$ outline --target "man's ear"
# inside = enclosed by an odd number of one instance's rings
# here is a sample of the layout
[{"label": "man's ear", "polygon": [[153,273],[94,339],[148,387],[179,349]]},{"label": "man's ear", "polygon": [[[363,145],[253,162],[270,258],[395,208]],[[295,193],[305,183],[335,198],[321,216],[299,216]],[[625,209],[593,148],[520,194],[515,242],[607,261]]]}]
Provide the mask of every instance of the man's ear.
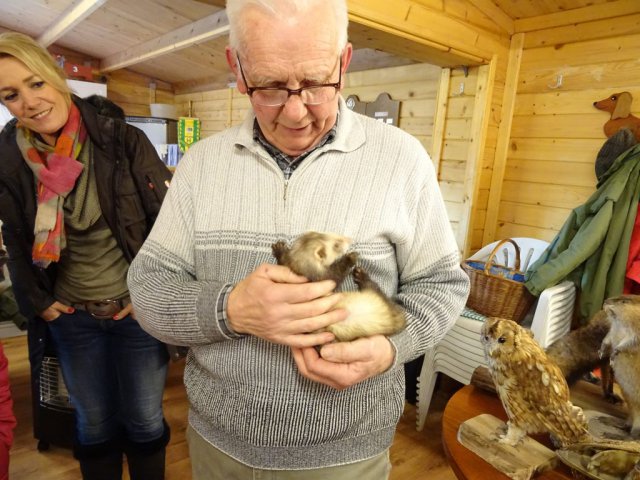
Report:
[{"label": "man's ear", "polygon": [[342,53],[342,82],[341,89],[343,88],[345,75],[348,68],[352,59],[353,51],[353,47],[351,43],[347,43]]},{"label": "man's ear", "polygon": [[244,83],[239,69],[237,56],[234,50],[228,45],[225,50],[226,57],[227,63],[231,71],[234,75],[236,79],[237,88],[240,93],[245,94],[246,92],[246,86]]}]

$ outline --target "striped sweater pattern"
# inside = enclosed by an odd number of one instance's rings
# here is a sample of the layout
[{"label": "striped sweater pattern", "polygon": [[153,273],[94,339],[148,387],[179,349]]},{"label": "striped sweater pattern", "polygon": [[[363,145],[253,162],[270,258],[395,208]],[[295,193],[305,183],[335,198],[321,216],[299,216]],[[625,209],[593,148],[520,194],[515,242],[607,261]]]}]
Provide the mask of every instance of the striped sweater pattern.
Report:
[{"label": "striped sweater pattern", "polygon": [[[129,269],[129,286],[137,317],[144,329],[167,343],[189,346],[184,380],[190,404],[189,423],[211,444],[241,462],[260,469],[308,469],[351,463],[375,456],[389,447],[404,405],[404,375],[402,365],[438,342],[452,325],[466,302],[469,280],[460,268],[458,253],[430,159],[418,141],[399,129],[349,111],[341,98],[339,123],[334,141],[314,151],[286,181],[280,168],[252,138],[253,115],[241,125],[195,143],[179,164],[153,230]],[[270,246],[278,240],[290,241],[307,230],[334,232],[354,238],[352,248],[359,253],[359,263],[383,289],[407,311],[407,329],[389,338],[396,351],[396,362],[387,372],[340,391],[301,377],[288,347],[250,336],[235,335],[227,329],[218,309],[227,290],[263,263],[275,263]],[[347,279],[340,289],[357,290],[353,279]]]}]

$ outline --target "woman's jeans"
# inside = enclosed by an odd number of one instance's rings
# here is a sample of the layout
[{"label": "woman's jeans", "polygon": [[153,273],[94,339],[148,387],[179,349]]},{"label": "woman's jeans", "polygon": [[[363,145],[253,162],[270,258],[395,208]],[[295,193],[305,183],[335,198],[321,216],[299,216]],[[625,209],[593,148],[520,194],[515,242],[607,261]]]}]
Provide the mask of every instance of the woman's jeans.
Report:
[{"label": "woman's jeans", "polygon": [[48,324],[62,370],[62,374],[76,412],[77,442],[82,446],[96,445],[114,441],[123,437],[130,442],[145,443],[159,439],[164,433],[162,398],[168,367],[168,355],[164,344],[147,334],[131,316],[118,320],[98,320],[85,311],[76,310],[73,314],[64,314]]}]

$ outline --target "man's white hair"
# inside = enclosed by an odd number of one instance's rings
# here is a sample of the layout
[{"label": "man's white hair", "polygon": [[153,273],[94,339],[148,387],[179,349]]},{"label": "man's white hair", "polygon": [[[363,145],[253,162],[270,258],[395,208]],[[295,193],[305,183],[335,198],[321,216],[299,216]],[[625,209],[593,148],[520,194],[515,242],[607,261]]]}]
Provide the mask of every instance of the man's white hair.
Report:
[{"label": "man's white hair", "polygon": [[243,10],[251,6],[259,8],[264,12],[275,17],[281,17],[302,13],[313,15],[315,9],[327,5],[331,7],[335,16],[335,23],[337,31],[337,53],[342,52],[348,41],[348,14],[346,0],[227,0],[226,9],[230,27],[229,44],[234,51],[242,51],[247,27],[244,23],[242,17]]}]

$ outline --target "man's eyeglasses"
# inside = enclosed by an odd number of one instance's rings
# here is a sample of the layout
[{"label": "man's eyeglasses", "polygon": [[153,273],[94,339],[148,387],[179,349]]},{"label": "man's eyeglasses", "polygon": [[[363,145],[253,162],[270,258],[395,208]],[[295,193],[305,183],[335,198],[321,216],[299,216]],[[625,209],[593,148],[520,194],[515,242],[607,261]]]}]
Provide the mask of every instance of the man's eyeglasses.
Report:
[{"label": "man's eyeglasses", "polygon": [[335,98],[340,88],[341,82],[342,59],[340,55],[339,64],[339,77],[338,82],[325,84],[305,86],[298,89],[291,89],[284,87],[249,87],[245,77],[239,57],[237,57],[238,64],[243,81],[247,88],[247,93],[257,105],[269,107],[279,107],[285,104],[291,95],[299,95],[302,102],[306,105],[318,105],[329,102]]}]

